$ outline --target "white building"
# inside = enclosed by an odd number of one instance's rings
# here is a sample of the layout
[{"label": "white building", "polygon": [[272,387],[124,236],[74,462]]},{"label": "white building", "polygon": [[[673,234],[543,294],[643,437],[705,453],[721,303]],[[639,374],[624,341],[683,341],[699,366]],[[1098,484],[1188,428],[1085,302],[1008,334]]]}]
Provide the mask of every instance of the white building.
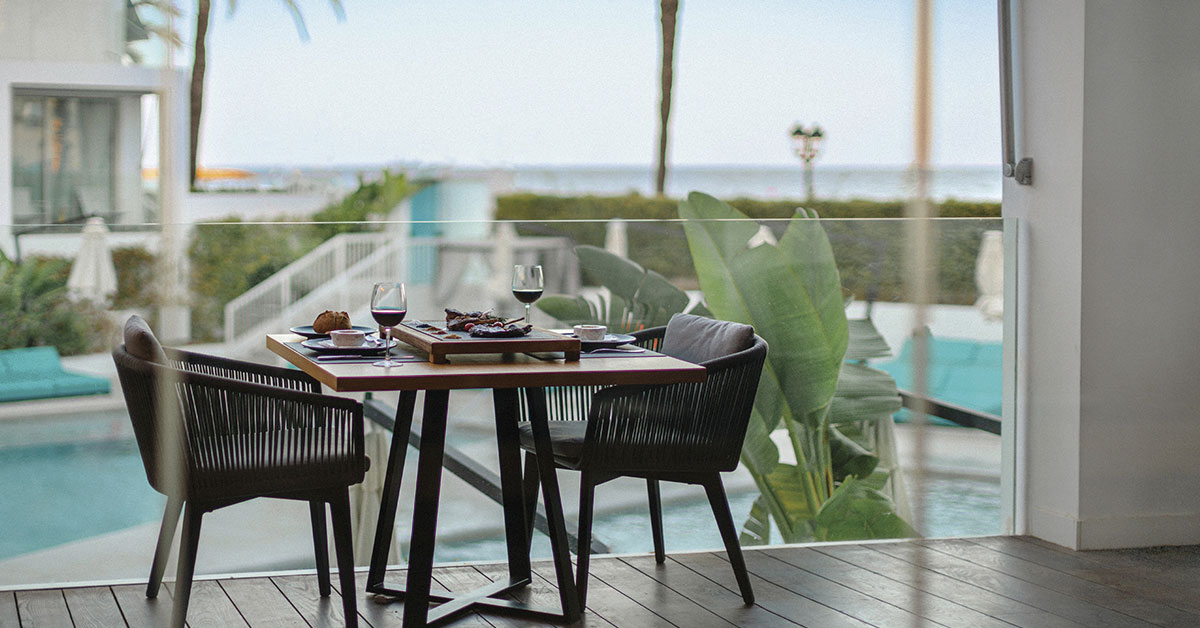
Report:
[{"label": "white building", "polygon": [[[61,235],[77,233],[86,217],[99,216],[144,240],[151,223],[168,222],[185,189],[187,108],[184,71],[158,68],[139,63],[145,57],[163,58],[161,40],[148,33],[144,20],[129,0],[7,0],[0,3],[0,251],[11,257],[22,248],[51,249],[70,256],[75,238]],[[142,174],[145,166],[166,166],[164,176],[145,186]]]}]

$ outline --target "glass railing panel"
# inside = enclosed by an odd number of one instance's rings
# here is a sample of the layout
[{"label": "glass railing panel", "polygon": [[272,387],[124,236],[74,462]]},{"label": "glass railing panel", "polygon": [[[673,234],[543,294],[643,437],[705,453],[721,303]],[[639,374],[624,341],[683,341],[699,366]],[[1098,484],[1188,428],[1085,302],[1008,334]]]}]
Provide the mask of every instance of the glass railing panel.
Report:
[{"label": "glass railing panel", "polygon": [[[21,487],[20,498],[0,505],[0,522],[8,532],[0,549],[0,574],[28,582],[145,578],[163,500],[146,482],[108,350],[119,341],[118,327],[132,312],[145,316],[166,343],[244,359],[279,362],[264,346],[264,335],[307,324],[323,309],[347,311],[355,323],[369,324],[369,290],[376,280],[402,280],[409,284],[410,318],[441,319],[445,307],[488,309],[513,318],[525,312],[511,294],[511,266],[539,262],[546,270],[546,295],[533,309],[534,324],[545,327],[568,326],[553,302],[582,297],[612,330],[651,326],[674,309],[705,307],[717,315],[729,312],[730,304],[705,293],[729,264],[704,253],[704,240],[789,250],[786,254],[762,250],[757,261],[734,268],[728,283],[755,301],[750,321],[763,335],[785,329],[791,314],[807,312],[818,282],[799,276],[830,260],[837,271],[831,302],[851,320],[869,316],[887,348],[854,346],[868,336],[857,322],[844,331],[853,358],[890,373],[901,389],[911,387],[912,309],[905,249],[910,222],[903,219],[716,221],[370,221],[339,224],[277,221],[200,223],[167,227],[181,255],[173,267],[161,264],[163,226],[151,223],[107,234],[119,288],[110,300],[92,303],[71,299],[66,283],[83,237],[46,232],[21,236],[21,262],[3,262],[6,291],[42,309],[9,312],[5,349],[31,345],[55,345],[66,370],[108,380],[110,393],[0,402],[0,483]],[[937,424],[926,430],[926,459],[914,460],[911,424],[892,422],[889,408],[882,418],[835,419],[840,436],[862,445],[879,460],[857,480],[886,497],[898,521],[911,522],[913,503],[926,503],[924,536],[1001,533],[1000,436],[981,430]],[[985,414],[998,414],[1002,325],[995,313],[1014,304],[996,301],[996,231],[1004,230],[1000,219],[937,219],[928,222],[935,235],[938,285],[929,325],[936,360],[928,386],[931,395]],[[256,500],[214,516],[205,526],[270,530],[251,553],[233,543],[202,547],[198,573],[261,571],[312,566],[306,507],[285,501]],[[503,536],[495,518],[474,515],[491,502],[447,473],[436,561],[503,559]],[[794,518],[792,531],[749,527],[764,477],[777,468],[763,461],[761,450],[743,454],[743,466],[725,478],[736,525],[747,527],[746,543],[834,539],[848,534],[831,511],[820,522],[793,512],[765,512]],[[595,536],[616,553],[649,551],[651,540],[641,483],[598,488]],[[701,490],[683,485],[663,487],[669,551],[722,547]],[[754,442],[773,447],[773,464],[796,470],[796,478],[827,482],[819,506],[848,481],[844,464],[803,468],[825,452],[792,445],[798,427],[771,416]],[[453,395],[449,443],[473,459],[495,467],[491,396],[481,391]],[[625,284],[603,262],[616,256],[632,261],[624,270],[650,269],[681,296],[659,292],[622,297]],[[573,525],[575,483],[565,471],[563,493]],[[771,341],[773,355],[792,355],[787,334]],[[918,487],[907,473],[919,462],[928,470]],[[407,539],[407,506],[402,506],[397,537]],[[541,534],[535,536],[535,556],[546,556],[549,548]],[[785,271],[796,271],[794,280],[762,282]],[[372,521],[355,526],[368,546]],[[55,322],[54,333],[37,335],[45,320]],[[375,397],[394,404],[394,394]]]}]

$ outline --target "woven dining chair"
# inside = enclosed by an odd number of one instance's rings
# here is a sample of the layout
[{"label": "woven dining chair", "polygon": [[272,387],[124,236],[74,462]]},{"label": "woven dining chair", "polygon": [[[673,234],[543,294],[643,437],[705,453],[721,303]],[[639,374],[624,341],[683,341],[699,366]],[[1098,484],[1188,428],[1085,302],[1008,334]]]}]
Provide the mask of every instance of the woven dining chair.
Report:
[{"label": "woven dining chair", "polygon": [[357,626],[348,486],[361,482],[369,463],[364,454],[363,406],[355,400],[321,395],[319,384],[303,372],[162,347],[142,318],[133,315],[124,327],[124,343],[112,352],[149,484],[168,497],[146,591],[147,598],[157,597],[181,511],[183,522],[171,626],[181,628],[186,619],[202,518],[208,512],[260,496],[305,501],[309,504],[320,596],[331,595],[325,505],[331,514],[346,626]]},{"label": "woven dining chair", "polygon": [[[746,325],[677,313],[666,326],[634,334],[639,345],[656,346],[660,353],[705,366],[708,374],[704,383],[617,386],[598,389],[585,387],[550,388],[545,391],[553,453],[557,467],[581,471],[577,563],[577,586],[581,604],[585,607],[595,487],[618,477],[638,477],[647,480],[656,561],[665,562],[658,481],[672,481],[704,486],[745,604],[754,604],[754,596],[720,474],[736,469],[767,351],[767,343]],[[527,420],[520,425],[521,444],[526,453],[524,487],[526,522],[531,525],[539,486],[532,430]],[[521,405],[528,413],[528,398]]]}]

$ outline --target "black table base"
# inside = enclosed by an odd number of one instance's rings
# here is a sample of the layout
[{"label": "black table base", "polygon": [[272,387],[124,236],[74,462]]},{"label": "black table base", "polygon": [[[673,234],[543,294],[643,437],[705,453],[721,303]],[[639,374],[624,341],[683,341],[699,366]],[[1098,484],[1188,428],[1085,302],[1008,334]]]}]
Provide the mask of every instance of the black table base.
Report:
[{"label": "black table base", "polygon": [[476,609],[568,623],[579,619],[581,612],[570,561],[566,529],[551,447],[544,394],[541,388],[525,389],[533,432],[560,600],[560,609],[533,606],[499,598],[528,585],[532,580],[525,511],[523,506],[518,418],[518,389],[493,389],[509,574],[509,580],[496,582],[467,593],[446,595],[431,594],[432,567],[446,430],[449,390],[425,391],[421,445],[419,454],[406,588],[387,587],[384,581],[416,397],[416,391],[402,391],[397,408],[366,591],[405,600],[404,625],[409,628],[442,624],[465,612]]}]

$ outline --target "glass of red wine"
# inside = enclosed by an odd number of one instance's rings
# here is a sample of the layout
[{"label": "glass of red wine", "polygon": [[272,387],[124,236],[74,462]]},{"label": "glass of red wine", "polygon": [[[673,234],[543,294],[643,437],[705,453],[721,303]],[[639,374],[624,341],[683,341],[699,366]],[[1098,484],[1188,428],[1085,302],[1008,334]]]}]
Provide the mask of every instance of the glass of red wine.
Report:
[{"label": "glass of red wine", "polygon": [[515,265],[512,282],[513,295],[519,301],[524,304],[526,312],[525,317],[526,324],[531,324],[530,310],[531,304],[539,299],[543,295],[544,286],[542,265]]},{"label": "glass of red wine", "polygon": [[390,359],[390,353],[392,328],[403,321],[407,313],[407,301],[405,284],[400,282],[384,282],[374,284],[370,305],[372,317],[378,324],[386,329],[385,359],[372,364],[378,367],[400,367],[404,362]]}]

